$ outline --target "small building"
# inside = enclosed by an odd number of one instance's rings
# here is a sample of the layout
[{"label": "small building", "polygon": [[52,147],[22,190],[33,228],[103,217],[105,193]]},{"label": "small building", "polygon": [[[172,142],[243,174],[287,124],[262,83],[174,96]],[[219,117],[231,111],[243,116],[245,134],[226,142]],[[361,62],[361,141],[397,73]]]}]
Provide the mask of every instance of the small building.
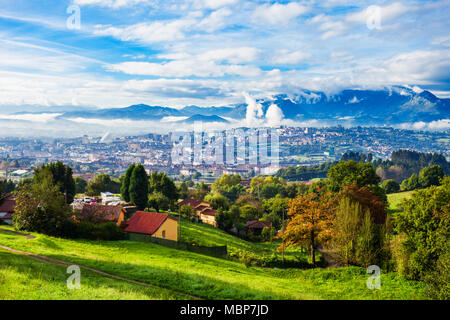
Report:
[{"label": "small building", "polygon": [[129,239],[135,241],[149,241],[146,238],[152,237],[174,241],[178,241],[178,220],[169,214],[141,211],[137,211],[128,222],[125,222],[126,228],[123,230],[129,235]]},{"label": "small building", "polygon": [[9,225],[12,225],[12,218],[14,213],[15,205],[16,207],[16,202],[14,198],[6,198],[0,206],[0,220]]},{"label": "small building", "polygon": [[16,204],[16,202],[14,198],[10,197],[3,201],[0,206],[0,220],[9,225],[12,225],[12,218]]},{"label": "small building", "polygon": [[91,222],[97,224],[108,222],[113,222],[120,226],[125,221],[126,217],[130,215],[130,210],[132,211],[134,207],[124,207],[121,205],[103,205],[99,204],[77,203],[73,203],[72,205],[75,216],[74,215],[75,220],[80,221],[84,221]]},{"label": "small building", "polygon": [[191,199],[185,199],[181,201],[178,203],[179,207],[183,206],[184,205],[188,205],[194,208],[195,214],[197,219],[202,221],[203,222],[211,225],[215,227],[217,226],[216,219],[215,221],[215,216],[217,213],[217,211],[213,209],[210,203],[202,200],[198,200],[190,198]]},{"label": "small building", "polygon": [[208,207],[200,212],[200,218],[202,221],[202,222],[206,223],[215,227],[217,227],[217,223],[215,217],[217,213],[217,211]]},{"label": "small building", "polygon": [[113,193],[109,192],[102,192],[101,195],[102,204],[104,205],[113,204],[119,204],[122,202],[120,197],[114,195]]},{"label": "small building", "polygon": [[254,221],[249,221],[246,223],[246,227],[249,233],[251,233],[255,235],[261,235],[262,231],[265,227],[271,228],[272,226],[272,222],[267,222],[263,221],[253,220]]}]

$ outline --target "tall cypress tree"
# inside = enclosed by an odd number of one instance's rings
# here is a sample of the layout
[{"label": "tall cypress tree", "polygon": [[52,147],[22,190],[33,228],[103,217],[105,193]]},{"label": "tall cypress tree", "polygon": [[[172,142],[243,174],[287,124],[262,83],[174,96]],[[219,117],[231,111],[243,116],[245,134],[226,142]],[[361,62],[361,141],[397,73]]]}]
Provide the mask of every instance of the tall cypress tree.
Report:
[{"label": "tall cypress tree", "polygon": [[130,181],[132,173],[135,167],[135,164],[133,164],[129,166],[127,170],[124,178],[122,182],[122,185],[120,190],[123,201],[130,202],[130,195],[129,193]]},{"label": "tall cypress tree", "polygon": [[148,203],[148,193],[149,187],[148,176],[146,172],[144,167],[140,164],[139,164],[134,167],[130,180],[129,193],[131,203],[135,205],[141,210],[145,209]]}]

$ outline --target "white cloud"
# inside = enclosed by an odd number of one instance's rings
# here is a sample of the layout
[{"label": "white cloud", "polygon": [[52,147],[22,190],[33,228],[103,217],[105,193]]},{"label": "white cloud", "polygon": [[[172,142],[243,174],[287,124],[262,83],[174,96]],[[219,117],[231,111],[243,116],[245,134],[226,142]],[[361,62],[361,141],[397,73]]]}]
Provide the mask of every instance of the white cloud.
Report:
[{"label": "white cloud", "polygon": [[209,15],[209,16],[205,18],[196,25],[196,28],[208,32],[213,32],[219,30],[223,28],[227,25],[225,19],[226,21],[226,18],[232,15],[232,11],[230,9],[226,8],[222,8],[218,10],[213,12]]},{"label": "white cloud", "polygon": [[276,64],[297,64],[311,57],[311,54],[308,53],[300,50],[296,51],[290,52],[286,50],[279,50],[276,54],[272,61]]},{"label": "white cloud", "polygon": [[225,6],[236,4],[240,0],[199,0],[197,4],[198,5],[206,8],[215,9]]},{"label": "white cloud", "polygon": [[256,76],[262,73],[258,67],[246,65],[223,65],[217,64],[211,61],[204,61],[200,63],[196,60],[178,60],[165,63],[133,62],[135,61],[109,65],[107,68],[111,71],[117,71],[133,75],[163,76],[170,77],[188,77],[192,76],[205,77],[221,77],[225,75]]},{"label": "white cloud", "polygon": [[347,30],[348,26],[343,21],[339,20],[340,21],[335,21],[329,16],[322,14],[320,14],[307,21],[311,24],[319,24],[318,29],[323,32],[319,39],[325,40],[334,37],[343,33],[343,31]]},{"label": "white cloud", "polygon": [[[384,7],[378,6],[381,19],[381,23],[390,21],[405,13],[416,10],[416,7],[406,6],[399,2],[394,3]],[[361,23],[366,24],[368,19],[370,19],[370,16],[375,13],[371,9],[375,7],[371,6],[357,13],[349,14],[346,18],[347,21]]]},{"label": "white cloud", "polygon": [[295,18],[307,12],[309,10],[305,7],[296,2],[292,2],[285,4],[275,3],[271,5],[267,4],[262,5],[256,8],[252,15],[252,21],[259,24],[265,24],[267,23],[273,25],[285,25]]},{"label": "white cloud", "polygon": [[124,7],[133,6],[139,4],[143,4],[150,3],[150,1],[148,0],[74,0],[74,4],[82,6],[83,5],[95,5],[105,7],[109,7],[114,9],[118,9]]},{"label": "white cloud", "polygon": [[251,62],[257,59],[260,52],[258,49],[250,47],[237,47],[235,48],[227,48],[211,50],[204,53],[198,55],[198,60],[215,61],[219,61],[217,62],[225,61],[238,64],[241,63]]},{"label": "white cloud", "polygon": [[400,128],[410,130],[410,129],[417,130],[425,130],[436,131],[449,130],[450,128],[450,119],[441,119],[443,120],[439,120],[430,122],[425,122],[421,121],[412,123],[404,123],[399,125]]},{"label": "white cloud", "polygon": [[256,102],[256,100],[247,93],[244,92],[243,95],[245,99],[245,101],[247,105],[245,123],[246,121],[247,126],[252,127],[257,126],[262,124],[264,120],[263,118],[264,114],[263,112],[262,105]]},{"label": "white cloud", "polygon": [[183,39],[185,31],[195,24],[196,20],[194,19],[179,19],[181,20],[165,21],[161,21],[146,23],[148,22],[131,25],[127,27],[117,27],[100,25],[96,26],[96,30],[94,30],[94,35],[105,36],[110,36],[125,41],[140,41],[145,43],[166,42]]},{"label": "white cloud", "polygon": [[266,123],[270,126],[276,126],[281,124],[284,117],[284,115],[281,109],[275,104],[271,104],[268,109],[266,113]]}]

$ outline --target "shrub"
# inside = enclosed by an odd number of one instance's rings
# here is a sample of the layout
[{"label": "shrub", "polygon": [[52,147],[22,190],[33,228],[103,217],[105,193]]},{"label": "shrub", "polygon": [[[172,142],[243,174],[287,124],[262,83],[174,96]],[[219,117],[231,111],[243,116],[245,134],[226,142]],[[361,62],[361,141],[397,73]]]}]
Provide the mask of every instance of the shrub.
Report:
[{"label": "shrub", "polygon": [[409,278],[414,279],[424,279],[427,274],[436,270],[438,260],[445,252],[450,230],[450,187],[448,181],[444,179],[442,188],[433,186],[427,189],[416,191],[409,200],[404,201],[403,205],[404,211],[397,216],[397,231],[402,234],[403,240],[402,245],[404,250],[403,254],[408,256],[407,265],[401,268],[402,273]]},{"label": "shrub", "polygon": [[386,194],[395,193],[399,191],[400,190],[400,186],[396,181],[392,179],[389,179],[382,182],[381,187],[385,190]]},{"label": "shrub", "polygon": [[437,262],[436,270],[425,277],[425,281],[427,285],[427,292],[429,297],[433,299],[446,300],[450,300],[450,243],[448,240],[447,243],[445,253],[440,256]]},{"label": "shrub", "polygon": [[121,228],[120,228],[113,222],[109,222],[97,225],[89,222],[81,222],[76,225],[76,232],[74,236],[76,238],[80,238],[92,240],[104,240],[108,241],[119,240],[123,240],[125,237],[125,235]]}]

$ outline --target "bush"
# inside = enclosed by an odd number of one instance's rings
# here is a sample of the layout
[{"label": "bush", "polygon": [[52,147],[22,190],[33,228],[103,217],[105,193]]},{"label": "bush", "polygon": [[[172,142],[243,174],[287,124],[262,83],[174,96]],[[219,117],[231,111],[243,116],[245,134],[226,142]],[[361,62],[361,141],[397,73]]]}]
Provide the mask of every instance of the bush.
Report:
[{"label": "bush", "polygon": [[381,186],[385,191],[386,194],[395,193],[399,191],[400,190],[400,186],[396,181],[392,179],[389,179],[382,182]]},{"label": "bush", "polygon": [[76,225],[76,231],[74,237],[76,238],[80,238],[92,240],[107,240],[105,241],[121,240],[125,239],[125,234],[120,227],[119,227],[113,222],[109,222],[97,225],[89,222],[81,222]]},{"label": "bush", "polygon": [[444,254],[441,255],[437,261],[436,270],[425,277],[425,281],[427,285],[427,291],[428,295],[431,299],[448,300],[450,299],[450,248],[449,241],[447,241],[447,247]]},{"label": "bush", "polygon": [[450,186],[449,181],[444,179],[442,188],[433,186],[423,190],[416,191],[409,200],[404,201],[403,205],[404,211],[398,215],[396,219],[397,225],[397,230],[403,237],[401,253],[408,259],[403,259],[400,263],[408,263],[400,268],[401,273],[411,279],[422,280],[430,273],[437,270],[437,263],[440,258],[445,252],[448,240],[448,236],[450,231]]}]

